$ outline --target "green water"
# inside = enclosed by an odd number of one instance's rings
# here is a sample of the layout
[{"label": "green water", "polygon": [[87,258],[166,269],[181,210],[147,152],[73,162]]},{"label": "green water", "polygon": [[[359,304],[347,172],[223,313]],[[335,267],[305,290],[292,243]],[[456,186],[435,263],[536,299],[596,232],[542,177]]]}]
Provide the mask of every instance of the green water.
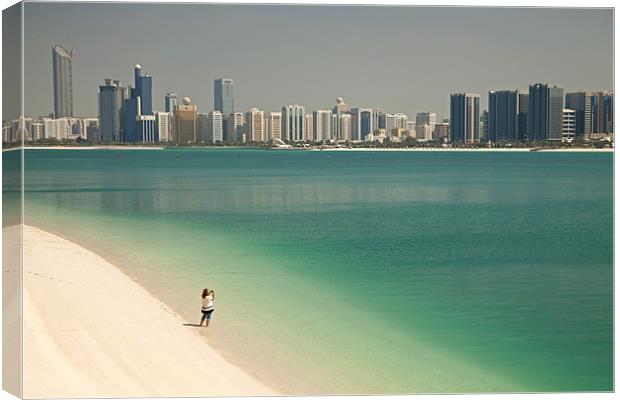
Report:
[{"label": "green water", "polygon": [[199,294],[205,285],[217,289],[217,305],[213,325],[205,334],[228,358],[287,394],[560,391],[613,391],[613,154],[605,153],[344,152],[221,150],[111,151],[32,150],[26,151],[26,223],[56,232],[103,254],[193,323],[198,318]]}]

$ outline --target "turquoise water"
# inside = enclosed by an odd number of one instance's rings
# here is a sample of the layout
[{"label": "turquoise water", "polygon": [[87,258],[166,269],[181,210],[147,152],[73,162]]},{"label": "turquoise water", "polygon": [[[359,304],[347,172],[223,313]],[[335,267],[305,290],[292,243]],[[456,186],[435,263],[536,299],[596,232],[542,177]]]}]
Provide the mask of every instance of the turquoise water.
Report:
[{"label": "turquoise water", "polygon": [[160,151],[66,150],[30,150],[26,152],[26,222],[63,235],[106,256],[191,322],[198,318],[199,294],[205,285],[218,291],[214,324],[205,334],[226,356],[273,386],[289,393],[396,393],[558,391],[613,391],[613,245],[613,154],[605,153],[350,152],[173,149]]}]

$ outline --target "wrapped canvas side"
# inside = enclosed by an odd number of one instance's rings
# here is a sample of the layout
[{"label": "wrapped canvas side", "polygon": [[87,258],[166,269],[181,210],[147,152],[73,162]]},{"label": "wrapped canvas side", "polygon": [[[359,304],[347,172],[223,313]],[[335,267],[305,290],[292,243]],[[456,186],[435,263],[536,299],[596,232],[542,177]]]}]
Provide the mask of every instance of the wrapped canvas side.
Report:
[{"label": "wrapped canvas side", "polygon": [[3,88],[2,92],[3,100],[2,203],[2,336],[2,389],[16,396],[22,397],[22,244],[23,234],[22,223],[23,155],[22,140],[24,129],[22,84],[23,80],[22,67],[22,3],[20,2],[3,11],[3,42],[2,46],[3,58]]}]

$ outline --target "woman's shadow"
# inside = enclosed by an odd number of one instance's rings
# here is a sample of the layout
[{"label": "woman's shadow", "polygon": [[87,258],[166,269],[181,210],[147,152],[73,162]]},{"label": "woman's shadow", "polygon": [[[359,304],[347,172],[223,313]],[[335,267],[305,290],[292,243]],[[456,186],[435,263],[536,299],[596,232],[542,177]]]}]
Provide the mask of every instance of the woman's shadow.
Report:
[{"label": "woman's shadow", "polygon": [[189,323],[184,323],[183,326],[199,327],[202,325]]}]

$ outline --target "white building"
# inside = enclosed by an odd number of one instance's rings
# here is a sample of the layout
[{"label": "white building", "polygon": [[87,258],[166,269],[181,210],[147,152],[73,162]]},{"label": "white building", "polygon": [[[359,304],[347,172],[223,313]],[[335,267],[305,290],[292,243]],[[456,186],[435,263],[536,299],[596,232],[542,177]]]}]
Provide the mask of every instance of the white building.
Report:
[{"label": "white building", "polygon": [[315,140],[314,131],[314,118],[313,114],[309,114],[311,113],[305,115],[304,132],[304,136],[303,140],[306,141],[311,141]]},{"label": "white building", "polygon": [[266,122],[267,140],[271,141],[275,139],[282,139],[282,112],[271,112],[267,115]]},{"label": "white building", "polygon": [[281,132],[282,136],[282,140],[292,142],[300,142],[305,140],[306,127],[305,108],[299,105],[287,105],[282,107],[282,127]]},{"label": "white building", "polygon": [[396,113],[395,115],[394,113],[395,119],[395,124],[397,129],[407,130],[407,127],[408,117],[406,114],[402,113]]},{"label": "white building", "polygon": [[171,129],[172,121],[172,112],[155,112],[157,124],[158,138],[160,142],[167,142],[172,141]]},{"label": "white building", "polygon": [[329,140],[335,139],[332,133],[332,110],[315,110],[313,117],[313,128],[314,140],[318,141]]},{"label": "white building", "polygon": [[138,141],[145,143],[155,143],[158,141],[157,134],[157,124],[155,115],[139,115],[137,117]]},{"label": "white building", "polygon": [[563,109],[563,141],[567,142],[571,142],[575,139],[576,125],[576,111],[571,109]]},{"label": "white building", "polygon": [[256,108],[252,108],[246,113],[245,122],[245,143],[258,142],[265,142],[264,112]]},{"label": "white building", "polygon": [[207,143],[214,143],[223,142],[224,137],[223,133],[223,129],[222,112],[218,111],[211,111],[207,117]]},{"label": "white building", "polygon": [[351,114],[338,114],[339,131],[336,138],[343,141],[351,141]]}]

